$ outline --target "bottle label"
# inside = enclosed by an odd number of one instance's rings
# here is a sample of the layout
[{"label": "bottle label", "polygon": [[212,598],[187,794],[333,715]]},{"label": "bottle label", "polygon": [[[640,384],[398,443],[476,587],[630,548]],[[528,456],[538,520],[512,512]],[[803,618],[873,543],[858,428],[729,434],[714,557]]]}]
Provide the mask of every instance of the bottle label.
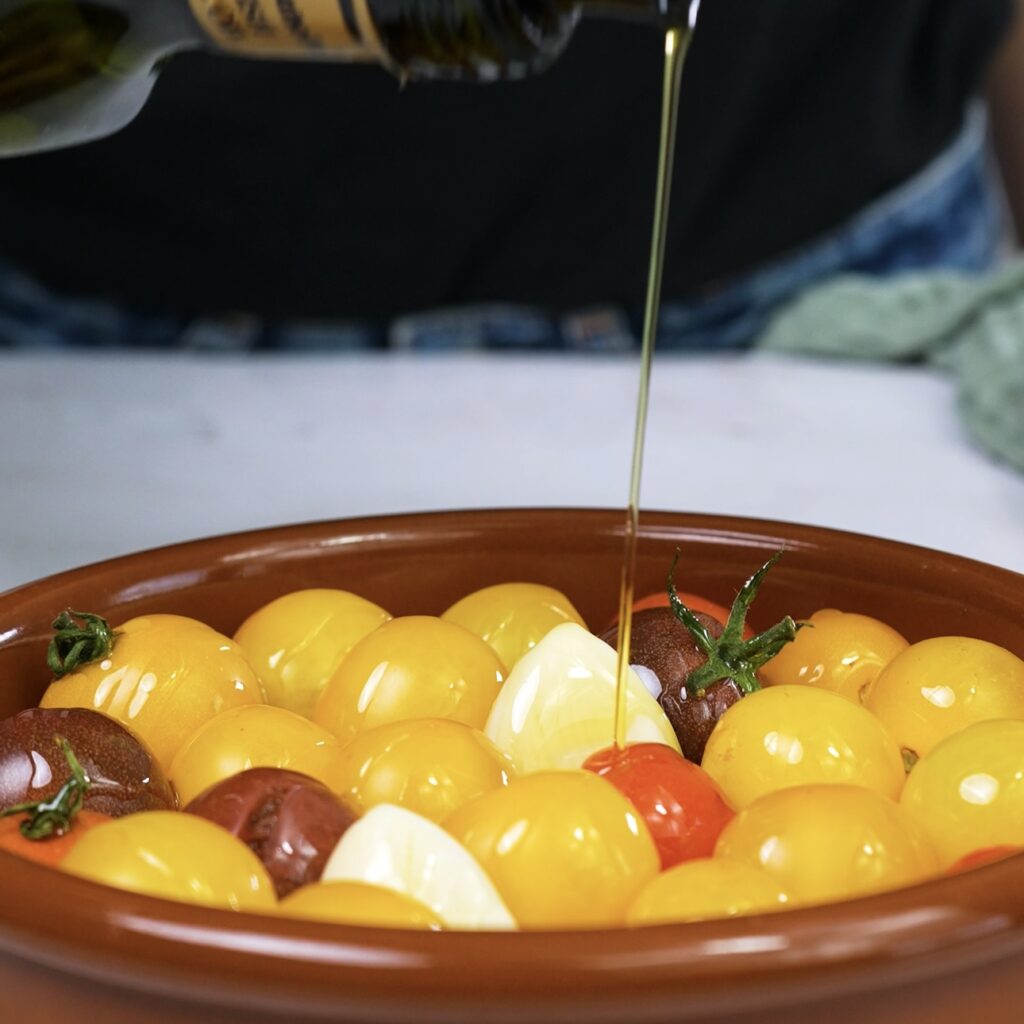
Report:
[{"label": "bottle label", "polygon": [[343,54],[352,59],[373,58],[381,52],[380,42],[365,0],[189,0],[194,16],[206,32],[220,47],[257,54],[322,56],[327,59]]}]

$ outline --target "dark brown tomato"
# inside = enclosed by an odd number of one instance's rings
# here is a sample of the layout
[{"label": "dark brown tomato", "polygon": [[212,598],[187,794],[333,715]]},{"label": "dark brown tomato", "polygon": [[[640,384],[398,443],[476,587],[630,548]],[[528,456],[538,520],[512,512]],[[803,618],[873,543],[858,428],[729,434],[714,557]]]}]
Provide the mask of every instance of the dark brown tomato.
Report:
[{"label": "dark brown tomato", "polygon": [[[657,675],[663,690],[677,691],[685,682],[692,671],[705,663],[706,659],[688,630],[667,606],[638,611],[633,615],[630,639],[630,664],[646,666]],[[702,612],[696,612],[696,617],[716,639],[722,634],[723,626],[718,620]],[[601,638],[613,647],[617,647],[617,627],[612,627]]]},{"label": "dark brown tomato", "polygon": [[[713,683],[702,696],[690,695],[685,684],[690,674],[706,662],[706,658],[687,629],[668,607],[646,609],[633,614],[630,648],[630,664],[645,666],[656,674],[662,688],[658,699],[673,727],[685,758],[700,765],[708,737],[724,711],[742,696],[739,687],[730,679]],[[699,611],[694,614],[715,639],[721,636],[724,626],[718,619]],[[601,638],[613,646],[617,643],[616,629],[610,629]]]},{"label": "dark brown tomato", "polygon": [[226,779],[202,793],[186,806],[185,811],[205,818],[230,831],[249,846],[268,870],[280,898],[299,887],[317,881],[323,872],[327,859],[340,838],[357,817],[356,813],[320,782],[302,774],[278,768],[253,768]]},{"label": "dark brown tomato", "polygon": [[32,708],[0,721],[0,809],[24,803],[44,801],[54,796],[70,777],[70,769],[57,737],[65,738],[90,780],[83,806],[112,818],[142,811],[175,809],[176,800],[171,786],[146,746],[115,720],[95,711],[79,708]]},{"label": "dark brown tomato", "polygon": [[707,742],[715,726],[727,709],[744,696],[736,683],[731,678],[714,682],[701,696],[692,696],[684,685],[677,689],[664,689],[658,700],[672,725],[685,758],[700,766]]}]

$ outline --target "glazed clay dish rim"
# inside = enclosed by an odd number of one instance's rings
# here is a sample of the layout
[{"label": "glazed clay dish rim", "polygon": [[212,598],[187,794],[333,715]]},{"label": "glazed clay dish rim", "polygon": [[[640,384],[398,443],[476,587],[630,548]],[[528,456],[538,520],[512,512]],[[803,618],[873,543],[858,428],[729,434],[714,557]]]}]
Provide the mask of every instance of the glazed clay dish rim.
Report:
[{"label": "glazed clay dish rim", "polygon": [[[687,1017],[703,1008],[755,1006],[781,1001],[797,989],[804,995],[879,987],[1002,958],[1024,951],[1024,854],[958,875],[861,899],[769,915],[634,929],[500,933],[428,933],[327,924],[209,909],[124,892],[55,872],[0,851],[0,948],[22,959],[143,991],[172,993],[219,1003],[315,1010],[351,1006],[367,1009],[422,1001],[423,1009],[478,1000],[494,1020],[531,1001],[551,1002],[585,991],[595,1005],[629,1003],[641,1017],[645,1008],[685,989]],[[444,527],[478,533],[536,528],[570,516],[580,532],[613,538],[622,534],[622,510],[517,509],[382,516],[250,531],[158,548],[62,573],[0,595],[0,623],[16,616],[16,608],[87,583],[177,568],[182,579],[196,563],[212,569],[237,560],[281,557],[343,537],[371,536],[386,546],[389,537],[421,537]],[[1024,577],[1006,570],[914,546],[823,528],[752,519],[644,512],[640,538],[735,544],[769,551],[780,539],[794,551],[827,551],[838,546],[987,580],[1004,600],[1024,596]],[[7,642],[27,642],[29,638],[8,632]]]}]

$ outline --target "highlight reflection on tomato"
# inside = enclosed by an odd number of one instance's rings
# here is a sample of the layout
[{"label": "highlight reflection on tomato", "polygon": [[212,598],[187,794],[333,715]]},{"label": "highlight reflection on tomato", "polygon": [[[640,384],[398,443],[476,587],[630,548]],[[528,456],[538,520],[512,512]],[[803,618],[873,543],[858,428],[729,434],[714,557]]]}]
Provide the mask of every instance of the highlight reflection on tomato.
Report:
[{"label": "highlight reflection on tomato", "polygon": [[584,767],[609,781],[634,805],[643,817],[658,849],[662,870],[691,859],[711,856],[720,833],[735,814],[716,784],[707,773],[671,748],[660,744],[646,743],[621,748],[612,747],[594,754],[584,763]]}]

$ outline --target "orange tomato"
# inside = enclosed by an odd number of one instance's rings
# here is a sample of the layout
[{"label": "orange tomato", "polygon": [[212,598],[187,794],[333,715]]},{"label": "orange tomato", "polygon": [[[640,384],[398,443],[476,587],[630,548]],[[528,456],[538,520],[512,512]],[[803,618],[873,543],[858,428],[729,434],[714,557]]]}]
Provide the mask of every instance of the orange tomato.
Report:
[{"label": "orange tomato", "polygon": [[77,812],[71,829],[63,835],[34,840],[25,838],[20,831],[20,825],[29,815],[15,815],[0,819],[0,850],[7,851],[48,866],[57,866],[83,835],[94,826],[114,820],[108,815],[85,809]]},{"label": "orange tomato", "polygon": [[976,850],[960,858],[949,868],[947,873],[953,874],[968,870],[1001,860],[1021,852],[1024,848],[1010,845],[999,845]]}]

